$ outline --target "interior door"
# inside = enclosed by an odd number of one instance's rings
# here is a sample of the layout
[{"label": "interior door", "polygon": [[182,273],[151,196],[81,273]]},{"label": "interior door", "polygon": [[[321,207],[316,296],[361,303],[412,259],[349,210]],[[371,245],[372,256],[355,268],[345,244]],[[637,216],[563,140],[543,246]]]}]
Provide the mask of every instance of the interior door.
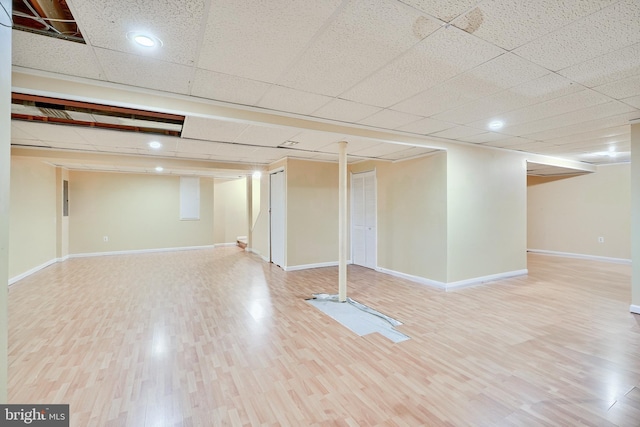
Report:
[{"label": "interior door", "polygon": [[377,222],[376,189],[375,171],[363,173],[353,174],[351,182],[352,205],[351,243],[352,241],[352,263],[374,269],[376,266],[377,244]]},{"label": "interior door", "polygon": [[281,267],[285,267],[285,196],[284,198],[285,188],[284,171],[280,171],[270,174],[270,256],[271,262]]}]

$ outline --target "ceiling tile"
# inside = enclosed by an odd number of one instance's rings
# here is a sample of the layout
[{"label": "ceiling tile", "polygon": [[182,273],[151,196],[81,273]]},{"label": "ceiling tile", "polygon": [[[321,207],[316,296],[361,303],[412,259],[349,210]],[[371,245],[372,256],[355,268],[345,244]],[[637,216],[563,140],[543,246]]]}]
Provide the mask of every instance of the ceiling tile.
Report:
[{"label": "ceiling tile", "polygon": [[[345,138],[347,145],[346,150],[349,155],[380,145],[382,142],[377,140],[373,140],[366,138],[349,137]],[[339,154],[339,146],[338,142],[333,142],[329,144],[318,149],[318,151],[326,153]]]},{"label": "ceiling tile", "polygon": [[432,118],[462,124],[467,124],[482,120],[497,119],[507,112],[583,90],[583,88],[567,79],[556,74],[548,74],[541,77],[487,97],[474,101],[456,109],[432,116]]},{"label": "ceiling tile", "polygon": [[285,71],[340,5],[341,0],[330,0],[318,2],[283,0],[255,1],[249,5],[245,2],[233,0],[212,0],[197,67],[229,74],[272,83]]},{"label": "ceiling tile", "polygon": [[522,144],[512,145],[504,148],[512,150],[523,151],[535,153],[543,153],[547,151],[550,147],[554,147],[554,145],[548,142],[534,141],[535,142],[530,142]]},{"label": "ceiling tile", "polygon": [[135,148],[130,148],[111,146],[103,146],[94,144],[95,150],[99,152],[115,153],[122,154],[146,154],[139,151],[142,151]]},{"label": "ceiling tile", "polygon": [[[640,96],[632,96],[634,97],[630,97],[622,99],[621,101],[638,109],[640,109]],[[638,118],[640,118],[640,114],[639,113]]]},{"label": "ceiling tile", "polygon": [[510,136],[495,132],[487,132],[476,135],[463,138],[465,142],[476,143],[481,143],[494,142],[506,139],[513,138]]},{"label": "ceiling tile", "polygon": [[536,79],[548,74],[548,71],[510,53],[505,53],[445,82],[393,106],[397,110],[425,116],[431,116],[452,109],[479,98],[485,97],[520,84]]},{"label": "ceiling tile", "polygon": [[484,133],[484,131],[473,128],[462,126],[458,126],[442,131],[430,134],[433,136],[442,138],[453,139],[461,139],[479,134]]},{"label": "ceiling tile", "polygon": [[451,123],[445,122],[440,121],[428,118],[422,119],[397,128],[397,130],[425,135],[428,134],[437,132],[454,127],[455,125]]},{"label": "ceiling tile", "polygon": [[360,81],[439,28],[437,23],[422,16],[417,11],[404,7],[397,2],[374,0],[362,0],[347,3],[340,13],[323,31],[278,83],[285,86],[332,96],[337,96]]},{"label": "ceiling tile", "polygon": [[458,107],[476,99],[483,95],[478,95],[477,91],[473,92],[469,92],[451,82],[456,79],[453,79],[444,84],[437,85],[412,97],[393,105],[392,109],[422,116],[430,116]]},{"label": "ceiling tile", "polygon": [[395,161],[407,159],[434,153],[438,151],[438,150],[430,148],[416,147],[412,147],[381,156],[382,159]]},{"label": "ceiling tile", "polygon": [[[505,127],[500,132],[512,135],[519,136],[521,134],[512,132],[508,129],[516,129],[515,125],[525,123],[534,122],[541,119],[548,118],[575,110],[595,105],[607,103],[611,99],[590,89],[583,89],[582,91],[574,93],[543,102],[506,113],[500,115],[500,119],[505,123]],[[488,125],[486,120],[480,120],[469,124],[469,126],[485,129]],[[535,124],[531,128],[527,128],[527,133],[539,131]],[[540,126],[539,130],[545,130],[544,122],[537,122]]]},{"label": "ceiling tile", "polygon": [[191,95],[198,97],[245,105],[255,105],[258,101],[266,92],[270,86],[270,84],[235,76],[199,69],[195,70],[195,77],[191,89]]},{"label": "ceiling tile", "polygon": [[578,19],[591,14],[613,3],[618,0],[592,0],[588,1],[576,0],[566,0],[562,1],[550,0],[520,1],[508,0],[497,0],[493,1],[478,2],[478,6],[454,23],[455,26],[503,48],[508,50],[512,50],[526,43],[536,39],[554,30],[561,28]]},{"label": "ceiling tile", "polygon": [[499,55],[504,51],[453,27],[440,29],[424,40],[395,61],[343,94],[340,97],[376,106],[387,107],[417,94],[422,91],[434,86]]},{"label": "ceiling tile", "polygon": [[37,138],[25,130],[27,122],[19,120],[11,120],[11,139],[13,140],[14,138],[19,139],[31,139],[35,140]]},{"label": "ceiling tile", "polygon": [[[103,0],[66,0],[72,11],[86,40],[93,46],[120,52],[146,56],[171,63],[193,66],[201,31],[200,23],[205,12],[205,0],[191,0],[187,2],[143,0],[126,1],[122,0],[114,0],[107,2]],[[134,44],[127,37],[128,32],[144,32],[163,40],[162,48],[145,48]]]},{"label": "ceiling tile", "polygon": [[203,140],[232,142],[243,132],[248,125],[246,123],[231,121],[220,120],[191,116],[186,116],[182,132],[182,138],[193,139],[199,139]]},{"label": "ceiling tile", "polygon": [[344,135],[339,135],[331,133],[312,131],[303,131],[289,139],[299,143],[293,147],[297,149],[310,150],[316,150],[333,143],[341,141],[345,139]]},{"label": "ceiling tile", "polygon": [[551,70],[556,71],[597,57],[618,49],[640,42],[640,3],[636,0],[624,0],[571,24],[559,30],[537,39],[515,50],[516,54]]},{"label": "ceiling tile", "polygon": [[473,5],[479,2],[476,0],[399,0],[404,3],[422,11],[443,21],[449,22],[470,9]]},{"label": "ceiling tile", "polygon": [[361,124],[383,128],[390,129],[394,129],[419,120],[423,117],[392,110],[386,109],[374,114],[359,122]]},{"label": "ceiling tile", "polygon": [[12,64],[17,66],[88,78],[97,79],[103,78],[99,65],[90,46],[84,44],[71,42],[51,37],[47,37],[23,31],[12,31]]},{"label": "ceiling tile", "polygon": [[243,145],[239,144],[205,141],[186,139],[182,139],[178,145],[178,150],[183,153],[205,154],[219,158],[225,158],[232,159],[238,157],[243,157],[256,150],[256,147]]},{"label": "ceiling tile", "polygon": [[174,63],[164,62],[153,58],[128,54],[105,49],[95,49],[96,55],[108,81],[169,92],[184,94],[188,95],[192,68]]},{"label": "ceiling tile", "polygon": [[599,56],[593,59],[585,61],[559,71],[560,74],[567,77],[588,87],[593,87],[620,80],[629,77],[640,74],[640,42],[631,46]]},{"label": "ceiling tile", "polygon": [[313,116],[336,120],[352,123],[357,122],[381,110],[381,108],[346,100],[335,98],[312,113]]},{"label": "ceiling tile", "polygon": [[556,145],[575,144],[580,144],[585,143],[590,140],[601,140],[604,142],[608,140],[610,142],[629,139],[630,131],[630,127],[627,123],[627,125],[616,126],[607,128],[593,130],[571,135],[547,140],[547,141]]},{"label": "ceiling tile", "polygon": [[[627,124],[635,115],[632,108],[618,102],[611,102],[605,105],[599,105],[544,119],[542,121],[524,124],[508,130],[507,131],[514,134],[521,134],[529,138],[537,140],[544,140],[551,139],[597,129]],[[536,129],[538,132],[528,133],[530,129]]]},{"label": "ceiling tile", "polygon": [[332,98],[314,93],[305,92],[285,87],[273,85],[265,94],[258,104],[258,106],[273,110],[308,115],[322,106],[329,102]]},{"label": "ceiling tile", "polygon": [[536,141],[530,139],[519,137],[512,137],[510,138],[502,139],[495,141],[490,141],[484,144],[484,145],[496,147],[501,148],[509,148],[512,146],[524,145],[524,144],[536,142]]},{"label": "ceiling tile", "polygon": [[69,126],[58,124],[52,124],[36,122],[16,121],[15,126],[30,135],[39,140],[50,143],[59,142],[73,144],[89,144],[90,142],[86,140],[76,131],[77,127]]},{"label": "ceiling tile", "polygon": [[253,163],[267,164],[280,159],[284,157],[283,149],[267,147],[262,147],[264,148],[259,148],[253,151],[248,151],[244,153],[242,158],[246,161]]},{"label": "ceiling tile", "polygon": [[411,146],[397,144],[385,143],[381,143],[377,144],[374,144],[368,147],[353,151],[348,153],[355,156],[379,158],[386,155],[391,155],[394,153],[412,148]]},{"label": "ceiling tile", "polygon": [[640,74],[634,76],[625,78],[620,80],[595,87],[594,90],[612,97],[616,99],[621,99],[633,96],[640,95]]},{"label": "ceiling tile", "polygon": [[299,129],[280,127],[275,127],[255,125],[250,125],[233,141],[237,143],[275,147],[285,142],[295,135],[299,133]]}]

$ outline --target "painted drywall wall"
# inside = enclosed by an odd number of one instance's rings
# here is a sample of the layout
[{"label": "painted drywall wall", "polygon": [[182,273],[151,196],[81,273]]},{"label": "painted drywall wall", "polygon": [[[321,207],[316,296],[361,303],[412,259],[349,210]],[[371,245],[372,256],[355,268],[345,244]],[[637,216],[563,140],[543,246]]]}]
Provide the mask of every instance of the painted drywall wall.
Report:
[{"label": "painted drywall wall", "polygon": [[288,159],[286,169],[286,266],[291,267],[334,262],[338,262],[338,163],[330,163]]},{"label": "painted drywall wall", "polygon": [[521,271],[526,269],[526,165],[524,156],[513,152],[461,146],[447,149],[447,283]]},{"label": "painted drywall wall", "polygon": [[9,277],[14,278],[28,271],[53,261],[57,258],[56,197],[56,168],[41,161],[22,157],[13,157],[11,168],[10,225],[9,242]]},{"label": "painted drywall wall", "polygon": [[378,267],[401,273],[441,282],[446,282],[447,244],[446,225],[447,221],[446,190],[446,152],[434,155],[395,163],[383,162],[358,164],[351,167],[351,171],[355,173],[375,168],[377,180]]},{"label": "painted drywall wall", "polygon": [[[75,171],[69,171],[69,178],[69,250],[70,254],[100,253],[105,252],[213,245],[213,180],[209,178],[200,178],[200,220],[190,220],[180,221],[179,216],[179,200],[180,178],[176,176],[143,174],[133,174]],[[104,242],[104,236],[109,240]]]},{"label": "painted drywall wall", "polygon": [[248,230],[247,205],[247,195],[246,178],[231,180],[214,180],[214,244],[236,243],[238,236],[247,236]]},{"label": "painted drywall wall", "polygon": [[7,298],[9,275],[9,242],[10,176],[10,162],[11,126],[10,122],[11,100],[11,77],[12,37],[11,22],[12,0],[0,0],[2,6],[7,13],[0,17],[0,22],[5,23],[0,28],[0,403],[7,403],[7,369],[8,365],[7,356],[8,319]]},{"label": "painted drywall wall", "polygon": [[[535,177],[529,177],[527,189],[527,247],[531,249],[623,259],[631,259],[631,224],[630,189],[631,181],[629,163],[616,165],[599,166],[596,173],[558,179]],[[601,244],[598,240],[599,236],[605,239]]]}]

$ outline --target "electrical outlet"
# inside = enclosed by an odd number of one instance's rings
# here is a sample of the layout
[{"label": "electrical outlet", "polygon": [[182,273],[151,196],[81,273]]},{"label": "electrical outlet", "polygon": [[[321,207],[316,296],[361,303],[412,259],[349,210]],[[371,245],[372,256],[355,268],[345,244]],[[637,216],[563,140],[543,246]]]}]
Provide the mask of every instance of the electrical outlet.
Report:
[{"label": "electrical outlet", "polygon": [[104,236],[103,239],[104,242],[108,242],[109,239],[108,236]]},{"label": "electrical outlet", "polygon": [[600,243],[604,243],[604,237],[598,237],[598,242]]}]

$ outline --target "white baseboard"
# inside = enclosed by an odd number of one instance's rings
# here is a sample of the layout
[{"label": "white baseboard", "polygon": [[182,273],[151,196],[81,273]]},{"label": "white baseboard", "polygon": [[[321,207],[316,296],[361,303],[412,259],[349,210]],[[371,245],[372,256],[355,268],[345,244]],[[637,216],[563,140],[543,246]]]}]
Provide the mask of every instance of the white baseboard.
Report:
[{"label": "white baseboard", "polygon": [[471,286],[479,285],[487,282],[506,279],[519,276],[526,275],[528,274],[528,269],[522,269],[513,271],[478,277],[454,282],[450,282],[446,284],[446,291],[455,290]]},{"label": "white baseboard", "polygon": [[439,288],[447,291],[454,290],[477,285],[487,282],[509,278],[528,274],[528,270],[526,269],[479,277],[453,282],[446,283],[404,273],[380,267],[376,267],[376,272],[377,271],[414,282]]},{"label": "white baseboard", "polygon": [[[309,269],[327,267],[335,267],[339,265],[340,264],[336,261],[337,262],[328,262],[311,264],[292,266],[287,266],[283,268],[283,270],[288,272]],[[353,263],[349,260],[347,260],[347,264]]]},{"label": "white baseboard", "polygon": [[237,246],[237,242],[228,242],[226,243],[217,243],[212,246],[214,247],[224,247]]},{"label": "white baseboard", "polygon": [[554,251],[534,249],[527,249],[528,252],[539,254],[572,258],[584,259],[614,263],[623,264],[628,264],[630,265],[632,261],[629,259],[598,256],[584,254],[570,253]]},{"label": "white baseboard", "polygon": [[71,254],[67,257],[72,258],[76,258],[91,257],[104,256],[117,255],[136,254],[151,253],[162,252],[183,251],[188,250],[211,249],[217,246],[215,245],[206,245],[204,246],[174,247],[175,248],[159,248],[151,249],[131,250],[118,251],[106,252],[83,253],[75,254]]},{"label": "white baseboard", "polygon": [[630,308],[630,312],[636,314],[640,314],[640,306],[638,305],[631,305]]},{"label": "white baseboard", "polygon": [[11,285],[37,272],[51,265],[64,260],[69,257],[63,258],[55,258],[29,270],[14,277],[9,279],[8,285]]},{"label": "white baseboard", "polygon": [[425,285],[436,287],[440,289],[446,290],[446,283],[433,280],[400,272],[380,267],[376,267],[376,271],[386,274],[405,279],[414,282]]}]

